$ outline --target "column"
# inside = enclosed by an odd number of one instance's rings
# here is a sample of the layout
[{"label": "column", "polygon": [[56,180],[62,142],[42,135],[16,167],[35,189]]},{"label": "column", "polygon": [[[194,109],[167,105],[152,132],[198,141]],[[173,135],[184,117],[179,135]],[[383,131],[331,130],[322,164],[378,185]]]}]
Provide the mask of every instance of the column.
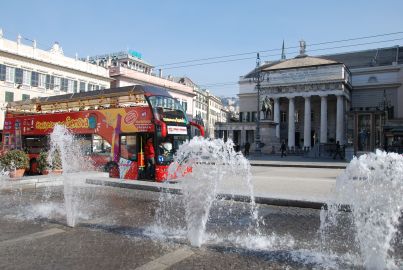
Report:
[{"label": "column", "polygon": [[295,148],[295,108],[294,97],[290,97],[289,99],[288,122],[288,145],[290,148],[293,147]]},{"label": "column", "polygon": [[274,98],[274,121],[277,125],[276,126],[276,138],[280,138],[280,109],[279,98]]},{"label": "column", "polygon": [[337,101],[336,128],[336,141],[340,141],[340,145],[343,145],[344,143],[344,110],[343,108],[344,96],[340,95],[337,96]]},{"label": "column", "polygon": [[320,143],[327,143],[327,102],[327,96],[321,96],[321,106],[320,125]]},{"label": "column", "polygon": [[304,118],[304,149],[305,147],[308,151],[310,149],[311,145],[311,101],[310,96],[306,96],[308,97],[305,97]]},{"label": "column", "polygon": [[246,142],[246,129],[245,131],[244,127],[242,127],[241,132],[240,145],[243,146]]}]

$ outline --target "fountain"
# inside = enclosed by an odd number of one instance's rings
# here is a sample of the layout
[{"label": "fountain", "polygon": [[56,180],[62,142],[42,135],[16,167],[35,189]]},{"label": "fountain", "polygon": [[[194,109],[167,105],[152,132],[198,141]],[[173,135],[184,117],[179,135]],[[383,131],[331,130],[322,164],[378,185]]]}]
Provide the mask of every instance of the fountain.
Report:
[{"label": "fountain", "polygon": [[[327,210],[302,209],[289,207],[279,207],[255,204],[251,168],[248,160],[234,150],[233,141],[211,140],[196,137],[180,146],[169,169],[169,179],[164,183],[160,193],[126,189],[119,189],[103,186],[87,186],[83,181],[90,176],[87,172],[91,166],[81,152],[80,143],[64,126],[56,126],[50,138],[50,160],[55,151],[60,151],[63,168],[63,188],[49,188],[35,197],[33,193],[26,203],[23,199],[24,192],[20,191],[14,195],[0,197],[1,203],[0,216],[28,219],[47,218],[63,222],[66,217],[68,226],[79,226],[121,234],[127,237],[150,238],[161,243],[169,243],[189,245],[203,249],[207,248],[259,257],[267,261],[296,268],[343,269],[359,268],[374,269],[399,269],[403,268],[401,235],[396,236],[399,232],[399,217],[403,208],[403,159],[400,155],[378,152],[354,159],[337,181],[335,197],[329,200]],[[232,200],[238,196],[237,188],[247,191],[243,202]],[[180,192],[174,192],[172,187],[181,187]],[[228,181],[235,184],[229,192]]]},{"label": "fountain", "polygon": [[[259,228],[260,224],[257,206],[254,200],[249,161],[240,153],[234,150],[234,143],[230,140],[224,143],[222,139],[211,140],[197,137],[180,146],[175,156],[174,161],[169,168],[168,175],[172,178],[165,182],[169,185],[170,180],[175,181],[179,180],[183,195],[179,197],[168,192],[162,192],[160,196],[160,205],[157,211],[156,218],[156,224],[153,229],[155,233],[177,238],[178,234],[185,236],[191,245],[199,247],[209,239],[205,233],[207,221],[211,218],[210,211],[212,206],[219,203],[221,199],[217,197],[220,185],[224,179],[241,179],[241,183],[248,191],[250,202],[242,205],[242,212],[246,213],[245,222],[246,232],[247,236],[253,234],[260,235]],[[219,213],[215,213],[215,222],[222,223],[228,215],[224,209],[217,209]],[[184,213],[171,213],[174,208],[179,209],[184,208]],[[230,211],[235,204],[233,201]],[[213,237],[217,238],[217,234]]]},{"label": "fountain", "polygon": [[67,225],[71,227],[75,227],[77,215],[79,199],[79,191],[76,187],[84,182],[85,178],[83,178],[83,172],[91,169],[91,162],[83,154],[80,141],[74,137],[66,127],[62,125],[55,125],[53,132],[50,135],[50,148],[48,158],[50,164],[57,153],[55,152],[59,151],[62,163],[63,173],[62,172],[64,191],[64,200],[65,204]]},{"label": "fountain", "polygon": [[391,244],[398,230],[399,221],[403,208],[403,157],[396,153],[388,153],[377,150],[376,153],[367,154],[358,158],[354,158],[348,166],[346,170],[337,180],[335,197],[329,203],[329,211],[322,210],[321,217],[321,227],[322,233],[325,233],[329,227],[337,225],[340,210],[347,205],[350,208],[352,221],[356,232],[356,241],[359,247],[364,267],[368,269],[397,269],[403,265],[398,266],[395,260],[392,256],[394,252]]}]

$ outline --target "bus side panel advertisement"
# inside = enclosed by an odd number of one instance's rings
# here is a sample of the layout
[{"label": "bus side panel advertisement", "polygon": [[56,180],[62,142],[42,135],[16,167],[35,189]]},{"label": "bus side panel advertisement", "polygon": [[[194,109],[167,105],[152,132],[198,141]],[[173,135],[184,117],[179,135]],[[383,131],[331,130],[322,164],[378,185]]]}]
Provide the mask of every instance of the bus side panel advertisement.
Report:
[{"label": "bus side panel advertisement", "polygon": [[[11,118],[7,122],[7,129],[12,130],[16,128],[16,121],[22,120],[19,128],[23,135],[47,135],[51,133],[55,125],[60,124],[65,126],[75,134],[99,134],[111,143],[113,133],[118,126],[120,132],[124,133],[129,132],[153,132],[154,128],[151,122],[152,116],[150,109],[148,107],[130,108],[120,108],[104,110],[95,110],[60,113],[47,114],[24,116],[18,116]],[[120,120],[118,124],[118,119]]]}]

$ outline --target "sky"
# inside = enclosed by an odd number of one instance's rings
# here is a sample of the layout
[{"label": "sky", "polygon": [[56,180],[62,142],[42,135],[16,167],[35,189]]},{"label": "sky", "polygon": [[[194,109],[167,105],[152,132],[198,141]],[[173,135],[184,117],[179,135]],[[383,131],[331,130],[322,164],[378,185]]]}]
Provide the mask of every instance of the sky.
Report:
[{"label": "sky", "polygon": [[[30,44],[29,40],[35,39],[39,48],[48,50],[55,41],[59,42],[67,56],[74,57],[77,52],[80,58],[131,49],[141,53],[144,60],[155,67],[156,71],[161,68],[164,76],[187,76],[194,82],[218,96],[235,96],[239,92],[237,81],[256,66],[256,52],[261,51],[262,62],[280,59],[282,43],[284,39],[286,58],[296,57],[298,50],[299,40],[304,39],[307,45],[307,54],[311,56],[392,46],[403,45],[403,1],[395,0],[372,1],[352,0],[307,0],[303,1],[283,0],[252,0],[248,1],[228,0],[164,0],[127,1],[81,0],[2,0],[0,11],[0,24],[5,38],[15,40],[19,33],[24,37],[23,43]],[[336,41],[366,37],[375,35],[384,35],[376,37],[342,42]],[[313,45],[321,42],[331,42],[323,45]],[[202,61],[192,61],[206,58],[214,58]],[[238,55],[230,57],[223,56]],[[179,64],[172,63],[187,62]]]}]

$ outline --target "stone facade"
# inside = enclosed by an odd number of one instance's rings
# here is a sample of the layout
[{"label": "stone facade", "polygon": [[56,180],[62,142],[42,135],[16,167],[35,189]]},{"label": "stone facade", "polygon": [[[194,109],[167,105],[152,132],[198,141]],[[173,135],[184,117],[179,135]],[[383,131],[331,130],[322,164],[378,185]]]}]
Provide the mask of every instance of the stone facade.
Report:
[{"label": "stone facade", "polygon": [[[263,65],[244,76],[240,77],[239,83],[240,113],[240,123],[233,123],[226,133],[241,133],[241,136],[226,135],[236,140],[236,143],[243,145],[248,141],[254,147],[257,112],[257,91],[254,79],[258,74],[264,78],[260,85],[260,93],[259,116],[261,128],[260,135],[264,153],[271,153],[273,148],[278,151],[280,142],[285,140],[290,150],[311,150],[314,146],[323,147],[333,144],[338,141],[347,147],[351,146],[356,154],[395,144],[398,140],[403,149],[403,128],[397,128],[403,125],[403,90],[402,86],[403,76],[403,55],[401,47],[347,53],[340,55],[331,55],[320,57],[311,57],[304,54],[293,59],[270,62]],[[265,121],[272,121],[275,132],[263,128]],[[263,102],[270,103],[269,110],[262,111]],[[228,125],[217,127],[223,135]]]}]

